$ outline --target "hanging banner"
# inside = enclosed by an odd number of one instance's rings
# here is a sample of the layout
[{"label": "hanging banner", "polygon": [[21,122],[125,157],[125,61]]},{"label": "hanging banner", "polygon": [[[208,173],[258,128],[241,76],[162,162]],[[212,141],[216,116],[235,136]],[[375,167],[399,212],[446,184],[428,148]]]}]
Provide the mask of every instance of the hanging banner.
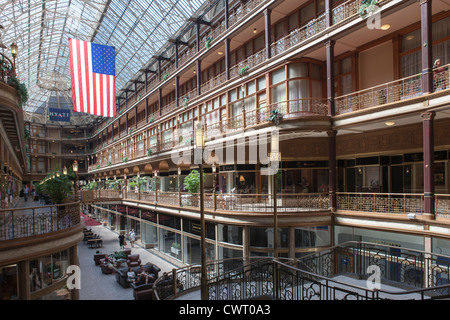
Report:
[{"label": "hanging banner", "polygon": [[70,110],[66,109],[61,109],[49,108],[49,120],[56,121],[61,121],[70,122]]}]

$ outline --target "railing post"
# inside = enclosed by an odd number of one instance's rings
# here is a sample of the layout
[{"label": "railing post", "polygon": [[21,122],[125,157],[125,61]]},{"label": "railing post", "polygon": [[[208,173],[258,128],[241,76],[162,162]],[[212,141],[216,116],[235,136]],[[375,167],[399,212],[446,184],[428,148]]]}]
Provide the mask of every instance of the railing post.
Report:
[{"label": "railing post", "polygon": [[174,297],[177,297],[177,285],[176,270],[178,269],[173,268],[172,270],[173,286],[173,291]]},{"label": "railing post", "polygon": [[36,234],[35,229],[35,210],[33,207],[32,211],[33,221],[33,235],[34,235]]}]

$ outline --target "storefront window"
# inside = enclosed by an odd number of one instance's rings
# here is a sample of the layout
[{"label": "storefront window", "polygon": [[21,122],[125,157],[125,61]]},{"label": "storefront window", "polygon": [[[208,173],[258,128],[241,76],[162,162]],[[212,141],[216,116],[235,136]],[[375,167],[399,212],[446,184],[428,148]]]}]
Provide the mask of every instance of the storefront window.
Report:
[{"label": "storefront window", "polygon": [[335,243],[340,244],[349,241],[358,241],[375,243],[412,249],[424,251],[424,246],[423,237],[391,232],[380,231],[356,228],[348,227],[335,226]]},{"label": "storefront window", "polygon": [[153,225],[151,225],[147,223],[143,223],[142,226],[142,236],[141,240],[145,245],[156,246],[157,244],[157,227]]},{"label": "storefront window", "polygon": [[64,277],[65,271],[69,265],[68,253],[67,250],[52,255],[41,257],[38,259],[30,261],[30,291],[33,292],[41,289],[51,285],[54,281],[59,280]]},{"label": "storefront window", "polygon": [[[273,248],[273,228],[250,228],[250,247],[269,248]],[[288,248],[289,238],[288,228],[279,228],[278,233],[278,248]]]},{"label": "storefront window", "polygon": [[242,245],[242,227],[229,225],[218,224],[218,241],[232,244],[241,245]]},{"label": "storefront window", "polygon": [[295,227],[295,248],[302,248],[321,247],[330,245],[330,231],[328,226],[322,226],[318,227]]}]

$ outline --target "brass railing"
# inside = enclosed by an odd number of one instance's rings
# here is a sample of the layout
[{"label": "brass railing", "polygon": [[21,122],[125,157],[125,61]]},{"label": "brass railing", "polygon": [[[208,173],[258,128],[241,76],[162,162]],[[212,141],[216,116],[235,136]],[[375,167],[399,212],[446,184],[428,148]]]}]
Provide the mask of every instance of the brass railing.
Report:
[{"label": "brass railing", "polygon": [[337,194],[337,209],[342,210],[357,211],[377,213],[403,214],[414,213],[419,215],[423,214],[423,194],[408,194],[386,193],[361,193],[339,192]]},{"label": "brass railing", "polygon": [[343,114],[395,102],[417,97],[422,95],[422,74],[411,76],[373,87],[335,98],[336,114]]},{"label": "brass railing", "polygon": [[23,238],[32,236],[45,234],[72,227],[80,223],[80,202],[68,203],[55,205],[24,208],[6,209],[0,210],[0,241]]},{"label": "brass railing", "polygon": [[[350,241],[297,259],[281,259],[253,257],[246,259],[239,258],[214,261],[208,261],[205,267],[207,272],[209,300],[240,300],[259,299],[292,300],[412,300],[447,299],[450,295],[450,257],[444,255],[396,246],[365,242]],[[153,286],[154,299],[159,300],[167,300],[174,299],[190,292],[199,292],[201,284],[201,265],[191,265],[165,274],[156,280]],[[380,284],[379,288],[369,287],[367,282]],[[375,269],[377,279],[369,279],[374,273]]]}]

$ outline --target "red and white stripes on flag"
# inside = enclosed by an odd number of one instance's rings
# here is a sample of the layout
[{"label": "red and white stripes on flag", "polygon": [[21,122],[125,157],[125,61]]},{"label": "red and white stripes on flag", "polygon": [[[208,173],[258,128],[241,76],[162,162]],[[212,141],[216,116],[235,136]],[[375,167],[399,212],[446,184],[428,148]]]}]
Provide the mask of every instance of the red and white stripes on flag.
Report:
[{"label": "red and white stripes on flag", "polygon": [[82,112],[105,117],[114,117],[116,113],[115,84],[115,52],[114,47],[106,46],[69,38],[69,45],[70,65],[72,89],[73,109],[74,112]]}]

